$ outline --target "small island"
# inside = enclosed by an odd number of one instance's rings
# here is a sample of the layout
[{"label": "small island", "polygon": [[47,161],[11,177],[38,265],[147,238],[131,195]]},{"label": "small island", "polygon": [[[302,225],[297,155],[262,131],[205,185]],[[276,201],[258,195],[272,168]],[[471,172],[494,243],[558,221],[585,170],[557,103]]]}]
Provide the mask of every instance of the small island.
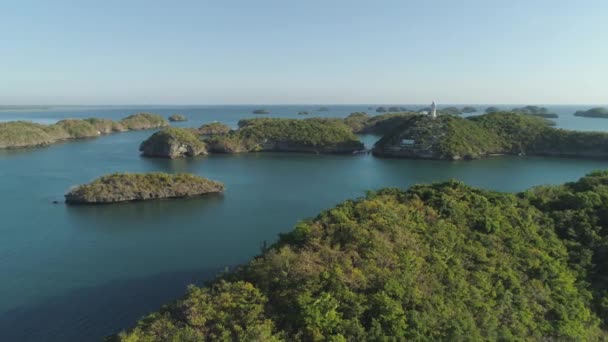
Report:
[{"label": "small island", "polygon": [[219,122],[216,121],[211,123],[205,124],[200,127],[199,126],[198,133],[201,135],[211,136],[212,135],[220,135],[229,133],[231,130],[230,126],[227,125],[223,123]]},{"label": "small island", "polygon": [[251,112],[254,114],[269,114],[270,112],[268,110],[264,109],[256,109]]},{"label": "small island", "polygon": [[313,118],[301,120],[293,119],[265,118],[243,120],[239,121],[239,129],[226,134],[209,137],[204,140],[210,152],[223,153],[235,153],[265,151],[282,152],[335,153],[352,153],[365,147],[349,126],[345,124],[339,119]]},{"label": "small island", "polygon": [[514,108],[510,111],[521,114],[528,115],[536,116],[544,118],[558,118],[558,115],[549,111],[548,109],[544,107],[534,106],[529,105],[524,107],[518,108]]},{"label": "small island", "polygon": [[574,116],[582,117],[599,118],[608,118],[608,109],[603,107],[595,107],[597,108],[592,108],[588,110],[584,111],[578,111],[574,113]]},{"label": "small island", "polygon": [[182,122],[187,121],[187,117],[181,114],[173,114],[168,118],[170,122]]},{"label": "small island", "polygon": [[472,106],[464,106],[461,110],[462,113],[473,113],[478,111],[477,108],[476,108]]},{"label": "small island", "polygon": [[70,204],[107,204],[121,202],[173,198],[181,198],[197,196],[212,193],[218,193],[224,191],[224,184],[189,174],[178,174],[156,173],[136,174],[118,173],[103,176],[88,184],[78,186],[65,195],[65,203]]},{"label": "small island", "polygon": [[330,110],[328,107],[321,107],[317,109],[319,110],[318,111],[322,112],[326,112]]},{"label": "small island", "polygon": [[307,111],[300,111],[296,114],[301,115],[308,115],[311,113]]},{"label": "small island", "polygon": [[139,130],[165,127],[170,124],[158,114],[141,113],[132,115],[117,122],[107,119],[92,118],[84,119],[67,119],[59,121],[55,124],[47,125],[24,121],[13,121],[0,123],[0,149],[20,148],[44,146],[66,140],[76,139],[91,138],[97,137],[103,135],[131,130]]},{"label": "small island", "polygon": [[485,109],[485,113],[487,113],[500,112],[501,110],[501,109],[495,106],[490,106]]},{"label": "small island", "polygon": [[139,149],[145,157],[175,158],[184,157],[191,157],[199,155],[207,154],[207,150],[205,144],[199,138],[196,130],[184,128],[167,128],[155,133],[141,144]]}]

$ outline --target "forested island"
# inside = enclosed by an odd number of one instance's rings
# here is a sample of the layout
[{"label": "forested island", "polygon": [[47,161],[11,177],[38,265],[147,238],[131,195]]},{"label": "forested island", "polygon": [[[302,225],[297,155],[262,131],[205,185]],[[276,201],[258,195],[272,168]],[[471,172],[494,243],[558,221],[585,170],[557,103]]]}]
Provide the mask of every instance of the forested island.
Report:
[{"label": "forested island", "polygon": [[450,116],[441,116],[434,120],[425,115],[400,116],[393,125],[394,129],[382,137],[375,145],[373,151],[374,155],[409,158],[456,160],[461,159],[475,159],[496,154],[531,155],[582,158],[608,158],[608,133],[571,131],[550,127],[548,120],[530,115],[524,115],[508,112],[496,112],[488,114],[465,118]]},{"label": "forested island", "polygon": [[178,174],[156,173],[136,174],[118,173],[101,177],[88,184],[78,186],[65,195],[66,204],[105,204],[129,201],[139,201],[155,199],[191,197],[224,191],[224,184],[189,174]]},{"label": "forested island", "polygon": [[187,121],[187,117],[181,114],[174,114],[169,117],[169,121],[174,122],[182,122]]},{"label": "forested island", "polygon": [[269,114],[270,112],[268,110],[264,109],[256,109],[251,112],[254,114]]},{"label": "forested island", "polygon": [[150,157],[175,158],[188,156],[191,157],[207,153],[206,144],[199,138],[197,130],[185,128],[177,128],[171,127],[159,131],[155,133],[141,144],[139,149],[143,156]]},{"label": "forested island", "polygon": [[354,151],[364,149],[363,145],[349,127],[337,120],[315,118],[300,120],[292,119],[248,119],[239,121],[239,129],[223,135],[210,137],[205,140],[210,152],[233,153],[261,151],[303,152],[320,153],[350,153]]},{"label": "forested island", "polygon": [[606,339],[608,266],[605,256],[608,243],[608,171],[594,172],[576,182],[558,186],[542,186],[515,195],[472,188],[456,181],[414,186],[408,190],[388,189],[369,192],[364,198],[348,201],[321,213],[315,219],[303,221],[248,263],[220,276],[204,287],[191,286],[183,298],[142,319],[133,329],[110,337],[109,341],[395,341],[420,340],[457,341],[597,341]]},{"label": "forested island", "polygon": [[521,114],[536,116],[546,118],[558,118],[558,114],[550,112],[549,111],[546,107],[542,107],[530,105],[519,108],[514,108],[510,111]]},{"label": "forested island", "polygon": [[598,107],[583,111],[578,111],[574,113],[574,116],[584,117],[601,118],[608,118],[608,108]]},{"label": "forested island", "polygon": [[138,130],[165,127],[169,125],[167,121],[159,115],[147,113],[138,113],[127,117],[117,122],[107,119],[90,118],[88,119],[70,119],[62,120],[54,124],[47,125],[24,121],[16,121],[0,123],[0,149],[44,146],[65,140],[96,137],[101,135],[132,130]]}]

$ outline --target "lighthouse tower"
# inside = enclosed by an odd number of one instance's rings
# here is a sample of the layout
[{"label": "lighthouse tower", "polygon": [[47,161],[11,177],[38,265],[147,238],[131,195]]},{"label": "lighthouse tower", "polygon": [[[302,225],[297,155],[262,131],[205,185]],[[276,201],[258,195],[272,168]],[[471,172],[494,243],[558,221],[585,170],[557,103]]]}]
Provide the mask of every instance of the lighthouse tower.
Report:
[{"label": "lighthouse tower", "polygon": [[436,119],[437,116],[436,111],[437,108],[436,103],[434,100],[431,105],[431,112],[430,114],[432,119]]}]

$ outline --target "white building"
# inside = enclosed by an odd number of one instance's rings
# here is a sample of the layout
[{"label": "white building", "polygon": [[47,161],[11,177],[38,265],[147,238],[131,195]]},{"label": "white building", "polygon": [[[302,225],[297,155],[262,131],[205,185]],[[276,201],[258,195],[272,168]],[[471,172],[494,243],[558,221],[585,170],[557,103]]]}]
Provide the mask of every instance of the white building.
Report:
[{"label": "white building", "polygon": [[431,105],[431,115],[432,119],[436,119],[437,116],[436,111],[437,105],[436,107],[436,103],[434,100]]}]

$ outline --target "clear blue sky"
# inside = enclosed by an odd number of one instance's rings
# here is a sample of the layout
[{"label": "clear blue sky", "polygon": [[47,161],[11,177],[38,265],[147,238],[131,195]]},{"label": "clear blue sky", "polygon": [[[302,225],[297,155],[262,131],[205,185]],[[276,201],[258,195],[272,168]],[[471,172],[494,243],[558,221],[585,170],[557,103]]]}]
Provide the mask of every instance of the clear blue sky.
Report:
[{"label": "clear blue sky", "polygon": [[429,103],[433,98],[443,103],[591,104],[608,102],[608,1],[536,0],[486,1],[449,0],[441,1],[273,0],[169,1],[153,0],[55,1],[0,0],[0,104],[167,104],[408,103]]}]

